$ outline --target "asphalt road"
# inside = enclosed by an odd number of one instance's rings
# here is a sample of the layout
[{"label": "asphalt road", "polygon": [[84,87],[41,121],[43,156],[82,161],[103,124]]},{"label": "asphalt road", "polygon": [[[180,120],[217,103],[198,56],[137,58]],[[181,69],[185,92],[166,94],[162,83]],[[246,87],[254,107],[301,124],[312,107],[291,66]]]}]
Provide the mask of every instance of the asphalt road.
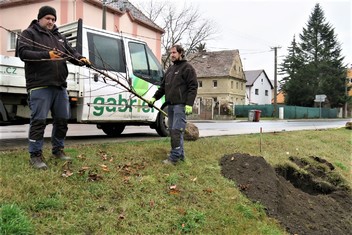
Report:
[{"label": "asphalt road", "polygon": [[[249,122],[245,120],[217,121],[191,121],[199,128],[200,137],[221,136],[230,135],[247,134],[271,132],[293,131],[302,130],[318,130],[344,127],[347,121],[351,121],[351,119],[312,119],[308,120],[262,120],[259,122]],[[150,140],[163,138],[157,135],[156,131],[146,126],[132,126],[126,127],[125,131],[118,137],[107,137],[102,130],[97,129],[96,125],[84,124],[70,124],[66,140],[66,145],[74,144],[114,142]],[[28,125],[22,125],[18,126],[0,126],[0,150],[5,150],[19,148],[26,148],[27,146]],[[48,125],[45,132],[45,141],[49,144],[52,126]]]}]

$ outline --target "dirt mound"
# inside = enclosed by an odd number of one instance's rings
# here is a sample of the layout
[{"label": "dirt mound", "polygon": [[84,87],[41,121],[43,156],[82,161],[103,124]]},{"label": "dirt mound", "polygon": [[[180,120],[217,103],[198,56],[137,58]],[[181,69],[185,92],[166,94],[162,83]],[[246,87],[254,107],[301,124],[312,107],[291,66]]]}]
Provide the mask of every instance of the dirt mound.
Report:
[{"label": "dirt mound", "polygon": [[272,217],[278,220],[289,234],[320,234],[332,234],[336,235],[349,234],[352,230],[352,197],[351,192],[345,185],[343,180],[334,170],[334,166],[325,160],[315,156],[304,159],[296,157],[290,157],[290,164],[283,166],[279,166],[275,169],[265,161],[263,157],[252,156],[245,154],[236,153],[224,156],[220,161],[222,175],[225,177],[235,181],[239,189],[253,202],[260,202],[265,208],[268,216]]}]

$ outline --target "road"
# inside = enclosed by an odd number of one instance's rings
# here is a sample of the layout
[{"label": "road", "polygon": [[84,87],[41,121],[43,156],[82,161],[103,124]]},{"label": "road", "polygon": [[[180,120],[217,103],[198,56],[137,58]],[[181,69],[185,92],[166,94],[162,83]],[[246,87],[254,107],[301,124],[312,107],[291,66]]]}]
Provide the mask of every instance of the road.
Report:
[{"label": "road", "polygon": [[[249,122],[244,120],[216,121],[191,121],[199,128],[200,137],[220,136],[231,135],[246,134],[271,132],[293,131],[302,130],[315,130],[337,128],[344,127],[347,121],[351,121],[351,119],[310,119],[308,120],[262,120],[259,122]],[[84,124],[70,124],[68,134],[67,133],[66,145],[84,143],[95,143],[112,142],[148,140],[156,139],[160,139],[155,130],[149,128],[144,126],[131,126],[127,127],[121,136],[112,138],[105,135],[102,130],[97,129],[96,125]],[[18,126],[0,126],[0,150],[3,150],[17,148],[25,148],[27,145],[28,125],[22,125]],[[48,125],[45,132],[46,142],[50,141],[49,137],[52,129],[52,125]]]}]

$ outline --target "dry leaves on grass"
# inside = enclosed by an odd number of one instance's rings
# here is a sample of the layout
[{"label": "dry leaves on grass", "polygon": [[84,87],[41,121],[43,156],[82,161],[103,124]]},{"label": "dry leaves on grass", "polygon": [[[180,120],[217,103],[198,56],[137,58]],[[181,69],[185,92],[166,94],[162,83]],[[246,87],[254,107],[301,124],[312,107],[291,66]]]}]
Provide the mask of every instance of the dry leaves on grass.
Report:
[{"label": "dry leaves on grass", "polygon": [[180,190],[176,185],[171,185],[169,188],[169,194],[174,195],[179,195],[181,191]]},{"label": "dry leaves on grass", "polygon": [[112,157],[114,156],[109,156],[107,152],[102,150],[99,150],[98,152],[99,156],[103,161],[107,161],[112,162],[114,158]]},{"label": "dry leaves on grass", "polygon": [[71,161],[65,161],[62,166],[63,174],[62,172],[61,176],[66,178],[72,176],[73,174],[72,170],[70,168],[72,167],[70,167],[72,163]]}]

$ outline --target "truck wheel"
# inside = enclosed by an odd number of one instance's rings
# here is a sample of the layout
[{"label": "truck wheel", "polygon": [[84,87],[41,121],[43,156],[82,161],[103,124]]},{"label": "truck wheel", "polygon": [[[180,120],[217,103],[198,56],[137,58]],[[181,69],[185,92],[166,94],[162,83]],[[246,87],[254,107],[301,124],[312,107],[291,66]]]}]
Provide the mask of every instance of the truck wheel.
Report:
[{"label": "truck wheel", "polygon": [[97,127],[100,129],[102,129],[105,134],[111,137],[116,137],[120,135],[124,130],[125,129],[125,125],[113,124],[102,124]]},{"label": "truck wheel", "polygon": [[[161,113],[159,112],[156,123],[156,130],[158,134],[162,137],[167,137],[169,135],[168,124],[168,118]],[[163,112],[164,110],[167,114],[167,107],[166,105],[163,109]]]}]

